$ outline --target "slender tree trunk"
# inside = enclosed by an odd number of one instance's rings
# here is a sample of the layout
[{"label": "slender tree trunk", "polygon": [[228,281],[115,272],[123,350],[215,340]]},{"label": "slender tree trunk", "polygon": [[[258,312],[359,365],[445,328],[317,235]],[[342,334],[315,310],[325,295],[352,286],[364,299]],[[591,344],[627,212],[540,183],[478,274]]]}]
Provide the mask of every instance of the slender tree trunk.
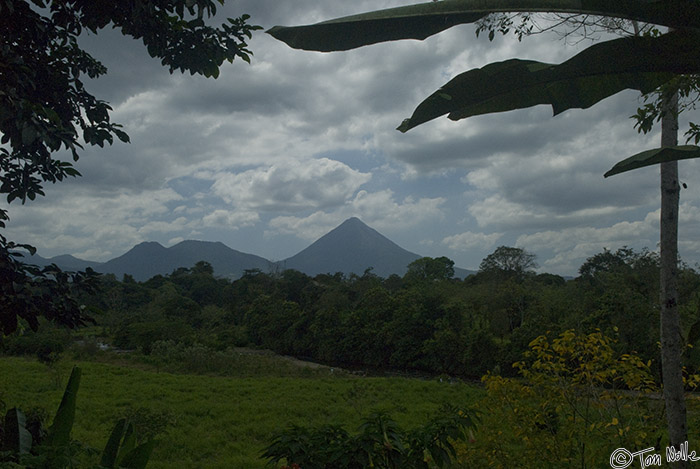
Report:
[{"label": "slender tree trunk", "polygon": [[[678,220],[680,187],[678,177],[678,162],[661,163],[660,270],[660,300],[661,346],[664,396],[670,445],[678,449],[687,441],[686,407],[685,405],[681,361],[683,343],[677,299],[678,255]],[[661,146],[665,147],[677,145],[678,131],[678,92],[664,95],[663,108]],[[673,467],[687,467],[687,464],[682,461]]]}]

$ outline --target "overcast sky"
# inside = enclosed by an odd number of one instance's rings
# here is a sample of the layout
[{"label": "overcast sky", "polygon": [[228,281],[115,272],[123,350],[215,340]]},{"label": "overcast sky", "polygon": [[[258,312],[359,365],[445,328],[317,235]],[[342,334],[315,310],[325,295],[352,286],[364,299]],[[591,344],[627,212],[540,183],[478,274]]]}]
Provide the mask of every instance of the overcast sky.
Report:
[{"label": "overcast sky", "polygon": [[[540,271],[574,275],[586,258],[604,250],[626,246],[657,249],[659,209],[658,166],[606,178],[602,175],[620,159],[659,145],[659,134],[638,135],[630,117],[642,103],[638,92],[625,92],[585,110],[571,110],[555,117],[547,106],[453,122],[443,117],[402,134],[395,129],[423,99],[460,72],[515,57],[551,62],[564,61],[590,43],[571,45],[553,35],[540,35],[517,41],[516,37],[476,38],[473,25],[463,25],[424,40],[395,42],[330,54],[294,50],[259,31],[248,44],[254,53],[251,66],[239,60],[224,66],[217,80],[170,73],[148,56],[142,44],[111,30],[84,39],[84,47],[108,67],[108,75],[88,84],[90,91],[113,106],[112,120],[123,124],[133,143],[86,149],[76,166],[84,177],[48,187],[42,200],[11,205],[8,238],[35,245],[44,258],[66,253],[101,262],[120,255],[141,241],[157,241],[167,247],[185,239],[220,241],[232,248],[277,261],[293,255],[349,217],[356,216],[404,248],[424,256],[448,256],[460,267],[476,269],[482,259],[501,245],[521,247],[537,255]],[[228,2],[216,18],[250,13],[252,23],[264,26],[306,24],[345,15],[415,2],[403,0],[241,0]],[[697,161],[680,162],[681,178],[689,187],[681,192],[680,248],[683,259],[693,266],[700,260],[700,170]],[[683,118],[698,120],[697,111]],[[681,138],[688,126],[681,122]]]}]

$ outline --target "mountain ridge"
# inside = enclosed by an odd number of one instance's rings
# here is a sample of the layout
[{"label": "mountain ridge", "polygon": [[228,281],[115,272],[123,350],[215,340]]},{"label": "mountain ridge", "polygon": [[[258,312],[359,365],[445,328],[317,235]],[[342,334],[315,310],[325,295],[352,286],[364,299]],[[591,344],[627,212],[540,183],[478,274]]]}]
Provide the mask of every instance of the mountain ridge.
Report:
[{"label": "mountain ridge", "polygon": [[[282,262],[285,268],[294,269],[312,276],[336,271],[361,274],[368,268],[372,268],[374,273],[381,277],[387,277],[393,274],[403,275],[407,269],[408,264],[422,257],[404,249],[355,217],[351,217],[317,240],[305,249]],[[343,247],[339,253],[333,255],[339,246]]]},{"label": "mountain ridge", "polygon": [[[119,278],[126,274],[131,275],[136,281],[144,281],[156,275],[166,275],[181,267],[190,268],[200,261],[206,261],[212,265],[215,275],[232,279],[239,278],[247,270],[256,269],[264,272],[294,269],[311,276],[319,274],[341,272],[347,275],[353,273],[359,275],[371,268],[373,273],[385,278],[393,274],[403,276],[410,262],[423,257],[404,249],[357,218],[351,217],[298,253],[282,261],[273,262],[260,256],[235,250],[218,241],[185,240],[167,248],[154,241],[148,241],[137,244],[126,253],[102,263],[80,259],[70,255],[57,256],[47,259],[37,255],[25,258],[31,263],[44,266],[54,263],[65,270],[83,270],[89,267],[98,272],[115,275]],[[468,270],[455,268],[455,276],[463,278],[474,272]]]}]

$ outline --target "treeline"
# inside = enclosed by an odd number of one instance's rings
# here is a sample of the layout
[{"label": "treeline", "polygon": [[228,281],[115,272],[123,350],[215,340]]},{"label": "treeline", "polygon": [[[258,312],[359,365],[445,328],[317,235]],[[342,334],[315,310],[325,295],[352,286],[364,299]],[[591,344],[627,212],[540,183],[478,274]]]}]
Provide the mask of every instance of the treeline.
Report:
[{"label": "treeline", "polygon": [[[453,262],[446,258],[423,258],[412,263],[404,277],[379,278],[369,269],[362,275],[318,275],[313,278],[292,269],[274,274],[252,269],[235,281],[216,278],[210,265],[205,262],[139,283],[127,275],[121,281],[110,275],[103,276],[101,294],[84,299],[114,346],[149,353],[158,341],[188,345],[197,344],[217,351],[239,346],[258,347],[338,366],[427,372],[477,378],[490,370],[513,375],[512,363],[521,359],[530,341],[543,334],[555,335],[570,328],[585,333],[598,329],[615,339],[621,352],[637,351],[644,360],[653,360],[659,374],[658,258],[655,253],[624,248],[595,254],[582,265],[577,278],[569,280],[550,274],[534,274],[535,257],[520,248],[500,247],[483,260],[478,273],[463,280],[453,279]],[[680,267],[680,309],[690,346],[700,338],[700,274],[688,266]],[[684,362],[690,370],[700,369],[700,352],[688,347]]]}]

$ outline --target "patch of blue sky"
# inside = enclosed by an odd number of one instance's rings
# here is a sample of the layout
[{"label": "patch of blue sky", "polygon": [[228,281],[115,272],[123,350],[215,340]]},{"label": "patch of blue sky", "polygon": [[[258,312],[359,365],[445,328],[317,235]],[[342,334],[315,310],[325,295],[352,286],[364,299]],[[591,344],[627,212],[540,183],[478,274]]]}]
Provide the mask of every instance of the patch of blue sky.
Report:
[{"label": "patch of blue sky", "polygon": [[210,192],[213,181],[211,180],[199,178],[191,176],[186,176],[177,178],[168,181],[167,185],[181,196],[185,198],[191,198],[199,194],[205,194]]}]

